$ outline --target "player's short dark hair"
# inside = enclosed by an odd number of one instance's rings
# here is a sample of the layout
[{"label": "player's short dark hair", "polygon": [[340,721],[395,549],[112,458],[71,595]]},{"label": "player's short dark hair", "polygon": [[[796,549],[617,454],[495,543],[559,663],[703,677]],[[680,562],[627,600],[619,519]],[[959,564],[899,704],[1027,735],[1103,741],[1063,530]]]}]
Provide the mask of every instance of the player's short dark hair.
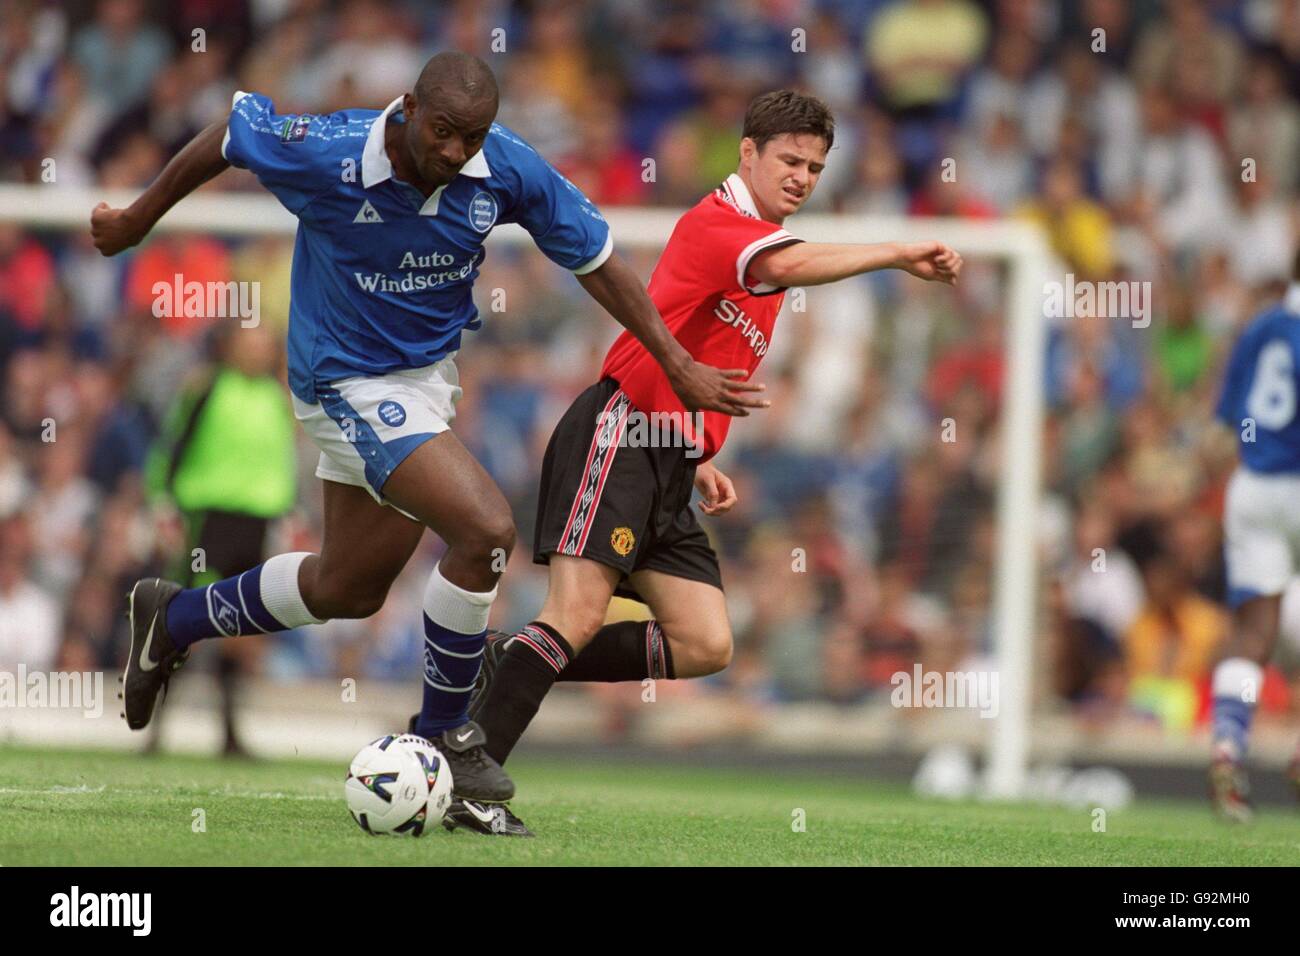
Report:
[{"label": "player's short dark hair", "polygon": [[1293,271],[1292,276],[1294,280],[1300,282],[1300,243],[1298,241],[1295,259],[1293,265]]},{"label": "player's short dark hair", "polygon": [[743,136],[752,139],[760,150],[770,139],[783,134],[809,134],[820,136],[825,142],[828,151],[834,143],[834,119],[827,104],[816,97],[789,89],[781,89],[760,94],[751,101],[745,113]]}]

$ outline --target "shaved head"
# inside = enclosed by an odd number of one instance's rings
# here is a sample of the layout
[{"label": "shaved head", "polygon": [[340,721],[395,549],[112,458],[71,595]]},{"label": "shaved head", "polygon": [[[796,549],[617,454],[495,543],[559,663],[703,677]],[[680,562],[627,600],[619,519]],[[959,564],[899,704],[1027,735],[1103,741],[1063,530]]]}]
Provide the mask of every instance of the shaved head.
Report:
[{"label": "shaved head", "polygon": [[491,69],[478,57],[462,52],[447,51],[437,54],[426,63],[412,92],[405,95],[403,102],[404,124],[387,136],[397,157],[394,161],[402,178],[421,188],[428,196],[436,187],[448,184],[469,159],[481,150],[495,118],[499,104],[497,83]]},{"label": "shaved head", "polygon": [[499,95],[496,79],[488,65],[478,57],[458,51],[446,51],[435,55],[426,63],[416,83],[414,91],[418,100],[428,102],[458,94],[471,103],[489,102],[496,104]]}]

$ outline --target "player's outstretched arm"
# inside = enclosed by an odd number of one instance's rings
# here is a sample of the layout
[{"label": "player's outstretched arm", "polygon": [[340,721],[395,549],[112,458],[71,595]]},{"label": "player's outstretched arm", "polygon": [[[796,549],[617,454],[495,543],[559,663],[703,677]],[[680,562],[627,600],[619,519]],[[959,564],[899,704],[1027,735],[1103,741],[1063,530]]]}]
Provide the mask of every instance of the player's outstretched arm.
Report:
[{"label": "player's outstretched arm", "polygon": [[962,256],[950,247],[938,241],[913,243],[835,244],[802,242],[761,253],[749,264],[749,274],[762,282],[783,288],[824,284],[872,271],[895,268],[929,281],[939,281],[955,285],[963,264]]},{"label": "player's outstretched arm", "polygon": [[154,181],[135,202],[125,209],[113,208],[101,201],[91,213],[91,235],[95,246],[104,256],[112,256],[139,243],[149,232],[166,211],[191,192],[227,168],[229,164],[222,154],[221,146],[227,127],[227,121],[220,121],[206,128],[173,157]]},{"label": "player's outstretched arm", "polygon": [[741,369],[723,370],[695,361],[683,346],[672,336],[634,271],[617,254],[612,254],[599,268],[577,278],[590,295],[641,342],[665,371],[672,387],[688,411],[711,410],[735,416],[747,416],[750,408],[767,408],[771,402],[746,394],[764,390],[765,386],[744,381],[747,372]]}]

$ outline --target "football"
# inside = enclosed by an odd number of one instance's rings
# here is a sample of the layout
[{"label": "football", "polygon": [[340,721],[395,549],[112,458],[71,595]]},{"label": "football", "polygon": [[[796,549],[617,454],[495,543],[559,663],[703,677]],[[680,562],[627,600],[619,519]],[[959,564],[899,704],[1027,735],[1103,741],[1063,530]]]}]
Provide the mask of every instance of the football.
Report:
[{"label": "football", "polygon": [[413,734],[385,735],[364,746],[352,760],[345,783],[345,795],[350,813],[359,826],[369,834],[419,837],[442,820],[451,799],[452,783],[451,771],[441,753],[425,738]]}]

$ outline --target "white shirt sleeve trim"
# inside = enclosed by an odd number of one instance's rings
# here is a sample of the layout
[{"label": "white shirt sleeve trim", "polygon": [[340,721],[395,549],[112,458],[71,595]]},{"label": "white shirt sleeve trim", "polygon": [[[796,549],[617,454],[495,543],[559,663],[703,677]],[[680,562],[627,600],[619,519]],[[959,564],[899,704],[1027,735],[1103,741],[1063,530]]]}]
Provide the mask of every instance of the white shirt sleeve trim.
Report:
[{"label": "white shirt sleeve trim", "polygon": [[1300,282],[1292,282],[1288,287],[1284,300],[1286,309],[1294,314],[1300,315]]},{"label": "white shirt sleeve trim", "polygon": [[593,258],[581,266],[572,270],[575,275],[586,275],[600,267],[609,258],[613,250],[612,233],[609,233],[601,251]]},{"label": "white shirt sleeve trim", "polygon": [[[220,149],[222,157],[229,161],[227,150],[230,140],[229,119],[223,138]],[[231,107],[232,111],[241,98],[250,94],[245,91],[241,91],[237,90],[232,97]]]},{"label": "white shirt sleeve trim", "polygon": [[773,292],[779,287],[764,283],[759,283],[754,287],[748,286],[745,281],[745,275],[752,260],[758,253],[774,245],[779,245],[799,240],[782,228],[753,242],[744,248],[737,258],[737,282],[740,288],[752,292]]}]

